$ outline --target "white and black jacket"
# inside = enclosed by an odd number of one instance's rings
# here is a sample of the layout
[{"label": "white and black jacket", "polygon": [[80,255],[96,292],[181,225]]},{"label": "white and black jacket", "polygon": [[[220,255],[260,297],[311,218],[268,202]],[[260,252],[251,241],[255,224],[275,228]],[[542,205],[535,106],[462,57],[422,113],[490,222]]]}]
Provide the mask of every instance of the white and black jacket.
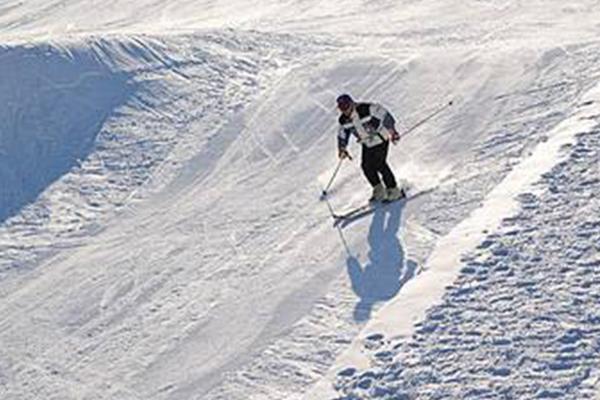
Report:
[{"label": "white and black jacket", "polygon": [[339,119],[338,148],[345,149],[348,144],[351,135],[354,135],[361,144],[367,147],[373,147],[383,143],[391,138],[390,130],[394,130],[395,120],[389,111],[382,106],[376,103],[357,103],[350,117],[341,113]]}]

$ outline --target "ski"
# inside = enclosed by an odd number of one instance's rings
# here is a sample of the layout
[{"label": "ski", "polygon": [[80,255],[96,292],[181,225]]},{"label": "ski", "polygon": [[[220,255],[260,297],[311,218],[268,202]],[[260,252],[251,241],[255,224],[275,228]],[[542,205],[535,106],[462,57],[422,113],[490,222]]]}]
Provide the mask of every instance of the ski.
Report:
[{"label": "ski", "polygon": [[436,188],[431,188],[412,194],[408,194],[396,200],[379,202],[370,202],[361,206],[357,207],[342,214],[333,214],[334,222],[334,227],[343,227],[354,221],[374,213],[376,210],[398,202],[405,202],[432,192]]},{"label": "ski", "polygon": [[342,214],[333,214],[333,218],[336,220],[341,220],[349,218],[356,214],[369,209],[375,206],[375,202],[370,202],[357,207],[356,207]]},{"label": "ski", "polygon": [[334,226],[345,225],[350,222],[370,214],[374,212],[378,209],[397,202],[402,201],[408,198],[405,196],[398,199],[390,201],[383,201],[371,202],[355,208],[345,213],[341,214],[334,214]]}]

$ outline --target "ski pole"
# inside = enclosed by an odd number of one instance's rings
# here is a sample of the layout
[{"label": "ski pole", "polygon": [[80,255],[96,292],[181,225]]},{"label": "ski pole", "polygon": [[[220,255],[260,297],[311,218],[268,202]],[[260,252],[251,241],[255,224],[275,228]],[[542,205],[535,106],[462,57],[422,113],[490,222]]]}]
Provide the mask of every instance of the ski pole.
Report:
[{"label": "ski pole", "polygon": [[327,185],[323,190],[322,192],[322,196],[325,197],[327,196],[327,193],[333,182],[342,164],[343,160],[343,158],[340,158],[336,167]]},{"label": "ski pole", "polygon": [[408,129],[403,132],[400,136],[401,137],[406,135],[425,123],[443,111],[447,108],[453,105],[453,100],[450,100],[449,102],[439,107],[421,120]]}]

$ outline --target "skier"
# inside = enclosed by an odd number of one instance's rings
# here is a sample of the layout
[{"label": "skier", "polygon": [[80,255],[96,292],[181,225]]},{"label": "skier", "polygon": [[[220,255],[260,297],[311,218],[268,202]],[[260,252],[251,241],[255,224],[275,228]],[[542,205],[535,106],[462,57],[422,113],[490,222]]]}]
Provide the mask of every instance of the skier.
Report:
[{"label": "skier", "polygon": [[[349,141],[350,135],[354,135],[362,146],[362,154],[361,167],[366,178],[373,188],[373,192],[370,201],[394,201],[405,196],[404,191],[398,187],[394,174],[386,161],[390,140],[395,143],[401,138],[395,128],[395,120],[388,110],[377,103],[355,102],[349,94],[342,94],[337,99],[337,105],[341,113],[339,120],[340,127],[338,137],[338,155],[341,159],[350,157],[346,148]],[[380,174],[383,179],[383,185],[380,178]]]}]

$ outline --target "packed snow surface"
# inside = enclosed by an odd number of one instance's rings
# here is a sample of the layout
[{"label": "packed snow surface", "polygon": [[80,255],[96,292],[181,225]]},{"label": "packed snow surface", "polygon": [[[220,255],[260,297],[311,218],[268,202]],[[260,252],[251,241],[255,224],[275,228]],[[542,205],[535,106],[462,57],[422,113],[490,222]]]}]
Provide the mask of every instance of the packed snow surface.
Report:
[{"label": "packed snow surface", "polygon": [[[505,399],[550,398],[591,399],[600,397],[600,151],[600,4],[596,1],[357,1],[174,1],[7,0],[0,6],[0,399]],[[360,170],[360,145],[350,145],[354,160],[344,162],[326,198],[320,195],[336,167],[337,95],[343,92],[385,105],[397,117],[399,132],[411,131],[390,149],[389,161],[399,179],[409,188],[410,200],[385,206],[336,228],[329,211],[342,212],[363,204],[371,192]],[[415,129],[410,129],[441,107],[442,112]]]}]

